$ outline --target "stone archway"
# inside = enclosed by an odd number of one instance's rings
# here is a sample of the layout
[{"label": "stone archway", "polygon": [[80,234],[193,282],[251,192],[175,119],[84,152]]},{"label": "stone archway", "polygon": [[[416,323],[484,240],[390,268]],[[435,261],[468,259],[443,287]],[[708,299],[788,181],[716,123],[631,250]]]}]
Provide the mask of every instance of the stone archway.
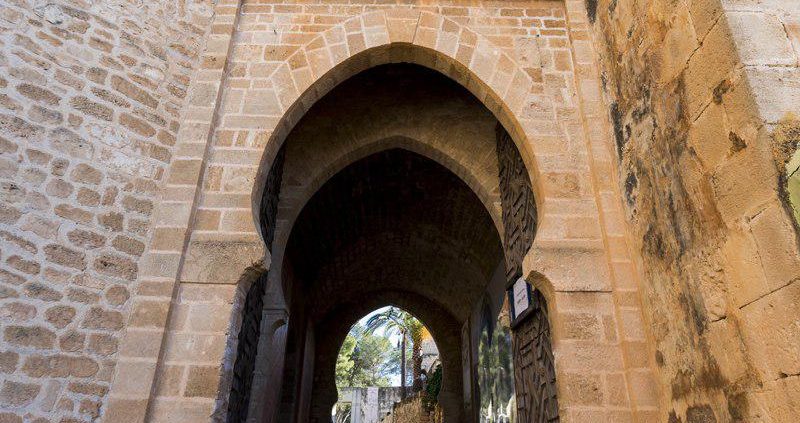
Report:
[{"label": "stone archway", "polygon": [[[445,365],[449,382],[460,378],[461,354],[460,326],[480,298],[495,269],[502,261],[501,247],[496,228],[484,207],[476,197],[457,177],[435,162],[405,150],[389,149],[366,157],[344,168],[321,187],[304,208],[292,229],[283,266],[294,269],[287,293],[290,321],[304,328],[313,324],[317,348],[314,354],[314,372],[311,405],[311,421],[323,421],[335,400],[329,378],[315,372],[323,371],[331,353],[323,348],[337,348],[341,341],[334,328],[353,323],[338,316],[352,312],[354,302],[387,301],[407,304],[407,308],[425,320],[433,320],[434,336],[438,332],[450,333],[443,347],[451,352]],[[449,401],[445,411],[452,421],[460,421],[463,414],[462,394],[453,385],[445,389]],[[294,356],[287,356],[286,368],[297,368],[297,361],[303,353],[298,351]],[[261,410],[251,403],[251,413],[275,411]],[[271,350],[263,356],[273,356],[278,352]]]},{"label": "stone archway", "polygon": [[451,418],[456,421],[461,412],[462,387],[460,357],[461,340],[457,321],[437,304],[425,298],[408,292],[390,291],[381,295],[380,299],[376,298],[366,301],[355,301],[344,304],[327,315],[322,326],[318,328],[318,332],[326,335],[325,339],[319,339],[316,343],[322,366],[315,368],[315,379],[320,381],[319,385],[315,386],[314,401],[311,412],[326,413],[337,400],[336,386],[333,382],[336,356],[348,329],[364,314],[381,306],[392,305],[408,311],[418,318],[430,331],[439,351],[443,369],[443,383],[439,398],[439,404]]},{"label": "stone archway", "polygon": [[[221,194],[214,191],[216,171],[234,162],[241,165],[232,173],[245,182],[256,174],[256,192],[264,185],[273,158],[280,152],[286,135],[318,99],[341,81],[322,77],[337,74],[346,78],[377,63],[415,62],[448,76],[470,91],[507,128],[525,164],[539,206],[540,233],[522,265],[524,274],[537,269],[548,275],[548,306],[563,312],[553,312],[555,348],[563,348],[566,354],[583,354],[596,344],[607,350],[612,360],[608,370],[617,376],[628,371],[618,339],[608,334],[588,343],[571,342],[572,335],[561,327],[563,318],[575,309],[572,292],[588,292],[599,299],[587,310],[614,325],[619,324],[617,306],[606,307],[616,279],[610,272],[611,261],[627,260],[616,247],[613,252],[607,248],[605,235],[585,230],[563,230],[570,220],[578,220],[585,224],[604,223],[599,216],[600,192],[586,171],[588,150],[584,150],[578,107],[573,104],[557,116],[553,107],[541,109],[542,93],[552,89],[563,102],[572,88],[568,73],[562,79],[567,85],[551,86],[552,78],[535,82],[505,53],[467,26],[428,12],[394,10],[361,14],[320,34],[301,49],[303,54],[281,63],[246,96],[262,92],[267,100],[253,104],[248,122],[225,109],[235,76],[222,72],[220,86],[198,98],[209,102],[195,106],[210,108],[214,117],[181,138],[190,143],[182,147],[188,159],[175,161],[174,169],[196,169],[197,195],[189,202],[181,190],[195,174],[181,171],[180,189],[166,190],[165,213],[188,204],[189,227],[184,244],[168,249],[160,245],[147,258],[153,261],[152,273],[165,278],[173,271],[180,283],[229,284],[235,282],[244,264],[262,258],[263,236],[245,215],[260,214],[260,192],[246,196],[254,206],[248,210],[242,206],[244,193]],[[215,154],[216,147],[229,142],[253,143],[248,151],[264,152],[261,166],[256,166],[255,160],[235,158],[225,151]],[[167,365],[176,361],[172,345],[185,337],[186,328],[170,329],[163,342]],[[570,136],[563,139],[553,135],[552,118],[569,127]],[[176,398],[156,399],[155,416],[169,414],[165,404],[174,403]],[[230,359],[229,350],[213,351],[203,363]],[[639,381],[648,376],[647,364],[638,361],[632,366]],[[184,216],[177,213],[173,219],[164,220],[165,229],[173,229]],[[561,407],[581,406],[567,391]],[[279,261],[269,250],[263,260],[273,269]],[[198,136],[209,144],[204,152],[195,145]],[[226,393],[220,391],[215,409],[226,403]],[[623,391],[630,392],[627,373],[621,376]],[[328,65],[313,62],[328,53]],[[462,163],[469,155],[452,158],[454,163]],[[557,341],[563,333],[569,342],[561,344]],[[221,379],[225,380],[228,369],[223,367]],[[278,314],[285,304],[275,303]],[[575,373],[576,366],[561,366]],[[366,42],[359,48],[359,36]],[[228,206],[221,211],[204,212]],[[592,367],[591,359],[584,366]],[[564,141],[564,146],[552,144]]]},{"label": "stone archway", "polygon": [[[277,216],[261,215],[262,221],[276,222],[276,227],[262,226],[277,237],[272,245],[273,270],[269,278],[276,294],[266,296],[280,301],[284,295],[290,322],[281,406],[269,408],[276,400],[257,400],[265,395],[274,398],[275,375],[256,376],[248,421],[272,421],[278,412],[283,420],[309,415],[313,422],[327,419],[336,396],[330,381],[330,358],[342,340],[330,334],[341,324],[336,318],[354,307],[350,298],[386,300],[387,292],[401,292],[429,303],[428,309],[442,309],[455,342],[445,343],[461,357],[447,361],[451,384],[458,375],[456,361],[469,388],[459,393],[448,386],[445,417],[453,421],[472,420],[475,414],[477,382],[471,380],[474,346],[469,328],[463,341],[460,326],[481,308],[486,290],[498,266],[506,269],[506,280],[520,277],[523,256],[532,243],[536,225],[536,209],[529,175],[508,133],[482,104],[454,82],[436,72],[407,64],[376,66],[340,84],[309,109],[290,134],[267,181],[274,181],[276,169],[281,169],[280,184],[261,204],[279,204]],[[254,367],[264,367],[268,357],[281,356],[280,350],[261,351]],[[430,159],[397,147],[405,146],[441,159],[443,166]],[[505,254],[501,253],[500,233],[506,232]],[[304,371],[313,371],[313,387],[308,384]],[[497,286],[501,297],[506,283],[502,282]],[[310,405],[301,399],[310,395]],[[500,205],[510,210],[501,214]]]}]

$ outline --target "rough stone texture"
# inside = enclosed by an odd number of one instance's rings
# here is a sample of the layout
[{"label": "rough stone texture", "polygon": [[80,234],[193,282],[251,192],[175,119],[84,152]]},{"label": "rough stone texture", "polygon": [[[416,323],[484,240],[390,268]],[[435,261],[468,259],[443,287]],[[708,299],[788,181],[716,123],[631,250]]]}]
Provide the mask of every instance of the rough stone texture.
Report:
[{"label": "rough stone texture", "polygon": [[[216,3],[110,1],[106,2],[5,0],[0,2],[0,295],[2,420],[143,421],[205,421],[226,398],[240,303],[248,287],[239,283],[243,270],[264,255],[256,209],[273,156],[310,107],[340,82],[373,65],[406,61],[436,69],[467,88],[509,130],[530,172],[539,212],[539,231],[523,266],[550,305],[562,417],[569,421],[792,421],[798,414],[797,286],[800,270],[797,235],[783,190],[796,144],[796,113],[800,99],[800,6],[793,0],[700,0],[432,1],[414,5],[374,2],[222,0]],[[499,227],[491,163],[476,150],[464,151],[437,138],[425,145],[474,191]],[[323,172],[352,162],[354,149],[309,149],[305,166],[285,168],[313,182],[281,213],[293,220],[310,194],[332,175]],[[218,380],[221,388],[213,395],[200,384]],[[458,328],[446,327],[452,346],[458,345]],[[291,225],[276,233],[276,240],[287,240]],[[650,368],[659,367],[655,385]]]},{"label": "rough stone texture", "polygon": [[[417,7],[320,2],[283,4],[251,3],[217,9],[220,21],[203,64],[209,79],[190,88],[189,125],[176,140],[184,155],[173,162],[166,188],[167,199],[153,211],[161,243],[143,256],[148,263],[148,285],[158,292],[180,279],[181,289],[203,283],[210,292],[229,292],[227,284],[236,284],[242,268],[214,266],[232,256],[242,263],[260,258],[255,252],[262,246],[257,229],[264,222],[252,218],[273,159],[291,129],[301,120],[308,108],[337,84],[376,64],[413,62],[445,74],[473,93],[510,133],[534,178],[537,199],[543,202],[547,214],[537,239],[541,260],[524,260],[523,272],[539,268],[555,270],[549,290],[610,292],[618,282],[626,284],[619,294],[619,304],[600,312],[592,302],[584,310],[603,318],[611,333],[624,335],[583,343],[570,340],[560,344],[566,353],[586,357],[599,348],[610,364],[587,360],[574,365],[571,369],[616,377],[629,397],[634,384],[644,393],[652,392],[642,330],[623,331],[618,325],[623,314],[635,325],[639,311],[634,272],[612,274],[609,261],[620,268],[631,267],[612,180],[602,169],[612,170],[599,94],[600,79],[594,63],[583,6],[553,2],[446,4]],[[276,233],[276,247],[287,240],[292,222],[306,200],[336,170],[365,154],[389,148],[377,142],[383,135],[379,125],[348,140],[347,133],[324,149],[325,138],[309,137],[318,146],[300,153],[310,158],[284,169],[297,175],[304,187],[280,209],[289,225]],[[465,181],[495,218],[499,214],[491,159],[495,155],[492,134],[488,137],[488,150],[465,148],[427,129],[409,135],[431,155]],[[119,408],[109,413],[141,415],[149,407],[151,420],[194,421],[201,414],[220,420],[226,393],[222,390],[216,402],[186,396],[182,389],[168,389],[148,402],[150,387],[120,381],[111,392]],[[226,381],[236,344],[229,341],[223,351],[218,340],[230,337],[224,329],[209,331],[192,328],[181,314],[173,314],[166,333],[164,368],[186,374],[193,359],[205,363],[222,362],[222,380]],[[242,293],[240,286],[235,297],[210,298],[202,303],[234,312],[229,334],[237,334],[236,313]],[[624,415],[630,408],[645,419],[654,413],[652,396],[639,395],[637,401],[607,415]],[[268,358],[259,375],[271,374],[284,353],[280,343],[274,349],[260,351]],[[558,405],[575,412],[606,414],[567,398]],[[137,371],[153,376],[154,371],[131,358],[117,376]],[[463,395],[455,389],[447,393],[449,404],[463,403]],[[270,396],[277,381],[262,379],[263,395]],[[197,358],[186,349],[202,345],[203,356]],[[268,262],[284,261],[278,250],[267,256]],[[274,311],[279,312],[281,294],[272,293]],[[214,327],[226,327],[226,312],[218,317]],[[287,353],[287,359],[307,360],[301,352]],[[167,388],[175,378],[160,370]],[[450,380],[458,380],[459,368],[451,366]],[[157,359],[159,348],[149,350],[148,361]],[[145,332],[129,330],[129,336],[138,340]],[[279,277],[268,289],[280,292]],[[598,161],[597,175],[586,171]],[[458,340],[458,327],[446,331]],[[584,113],[591,117],[591,129],[582,118]],[[574,259],[582,263],[578,269],[567,263]],[[369,146],[368,150],[352,150],[358,146]],[[569,12],[573,27],[566,25]],[[269,327],[270,333],[285,328]]]},{"label": "rough stone texture", "polygon": [[661,386],[662,421],[792,421],[789,415],[798,413],[798,391],[790,391],[798,371],[790,369],[795,361],[782,354],[797,355],[797,316],[777,318],[791,315],[800,268],[798,233],[791,217],[786,190],[786,162],[797,147],[791,139],[792,114],[800,105],[800,82],[797,32],[800,12],[797,2],[780,0],[762,2],[725,0],[655,1],[596,1],[595,41],[601,48],[606,86],[613,123],[627,214],[641,255],[648,325],[652,330]]},{"label": "rough stone texture", "polygon": [[137,262],[150,235],[150,211],[174,149],[173,140],[181,125],[181,111],[210,23],[212,10],[209,2],[59,1],[0,0],[0,275],[0,331],[3,335],[0,368],[4,374],[0,395],[1,421],[13,421],[24,416],[25,421],[96,421],[104,412],[116,360],[117,345],[130,302],[130,292],[136,291]]}]

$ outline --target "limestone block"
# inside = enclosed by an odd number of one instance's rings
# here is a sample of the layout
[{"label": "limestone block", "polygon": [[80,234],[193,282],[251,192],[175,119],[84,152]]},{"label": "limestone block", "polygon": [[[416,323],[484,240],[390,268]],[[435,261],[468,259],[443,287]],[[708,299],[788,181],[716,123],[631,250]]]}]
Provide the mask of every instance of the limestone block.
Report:
[{"label": "limestone block", "polygon": [[782,23],[775,15],[764,13],[730,11],[726,16],[743,65],[767,65],[776,66],[797,64],[797,59]]},{"label": "limestone block", "polygon": [[745,344],[755,366],[765,380],[770,381],[790,375],[800,374],[800,345],[797,341],[800,337],[800,283],[795,282],[768,295],[742,308],[742,319]]},{"label": "limestone block", "polygon": [[728,319],[723,319],[709,324],[707,337],[710,350],[719,366],[720,372],[725,379],[735,382],[748,376],[748,358],[745,356],[740,334],[735,323]]},{"label": "limestone block", "polygon": [[702,45],[693,54],[689,60],[685,76],[688,102],[688,111],[690,116],[696,117],[699,113],[711,100],[714,88],[727,79],[738,62],[734,45],[726,25],[715,25],[704,40]]},{"label": "limestone block", "polygon": [[768,207],[751,221],[751,228],[755,241],[758,246],[764,272],[767,277],[767,283],[771,290],[777,289],[797,280],[800,279],[800,252],[798,248],[797,235],[790,220],[791,218],[782,206],[776,202]]},{"label": "limestone block", "polygon": [[264,257],[263,242],[216,241],[191,241],[186,254],[185,263],[179,280],[187,282],[230,283],[235,283],[246,268]]},{"label": "limestone block", "polygon": [[762,119],[769,123],[776,123],[789,113],[796,113],[800,104],[800,69],[796,67],[788,68],[760,67],[747,67],[745,71],[759,109]]},{"label": "limestone block", "polygon": [[740,307],[753,301],[767,294],[769,289],[757,246],[751,234],[738,231],[730,231],[723,247],[724,261],[723,270],[729,283],[729,289],[732,295],[735,307]]},{"label": "limestone block", "polygon": [[727,126],[725,110],[722,106],[713,103],[708,106],[691,126],[689,130],[689,143],[707,169],[713,169],[727,157],[731,149],[731,144],[729,138],[729,131]]},{"label": "limestone block", "polygon": [[573,247],[568,245],[560,246],[539,246],[535,245],[525,258],[524,269],[541,273],[550,281],[555,291],[611,291],[609,267],[604,250],[584,247]]},{"label": "limestone block", "polygon": [[209,421],[209,417],[212,413],[214,404],[214,400],[199,401],[196,397],[189,400],[159,399],[153,402],[150,422],[167,423],[189,423]]}]

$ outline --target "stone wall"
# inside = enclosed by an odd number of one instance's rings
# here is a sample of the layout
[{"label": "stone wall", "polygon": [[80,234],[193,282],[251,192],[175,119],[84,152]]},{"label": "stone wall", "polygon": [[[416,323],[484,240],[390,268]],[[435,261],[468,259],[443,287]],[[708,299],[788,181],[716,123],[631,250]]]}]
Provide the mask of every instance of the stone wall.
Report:
[{"label": "stone wall", "polygon": [[613,120],[624,200],[645,276],[645,302],[660,376],[663,420],[696,422],[725,421],[791,421],[797,414],[800,369],[797,319],[800,294],[800,258],[797,235],[786,206],[784,162],[797,143],[780,145],[781,137],[770,135],[797,123],[789,113],[800,107],[800,75],[798,71],[798,3],[793,1],[708,0],[635,2],[626,0],[586,1],[595,31],[595,41],[603,57],[605,87]]},{"label": "stone wall", "polygon": [[380,423],[441,423],[443,420],[441,410],[437,405],[433,410],[427,410],[423,403],[422,396],[416,396],[407,399],[395,405],[391,413],[380,420]]},{"label": "stone wall", "polygon": [[[187,378],[211,386],[220,378],[206,369],[226,360],[223,347],[236,328],[227,325],[239,276],[249,263],[264,256],[256,212],[270,164],[292,128],[316,101],[338,84],[368,67],[389,63],[412,62],[439,71],[464,86],[483,103],[511,134],[531,176],[542,219],[534,246],[523,264],[523,273],[545,275],[535,281],[549,297],[560,381],[559,403],[566,419],[647,419],[657,414],[649,350],[641,316],[636,269],[631,259],[615,177],[607,110],[600,96],[600,81],[583,1],[480,1],[467,4],[456,1],[411,6],[398,3],[306,1],[231,1],[218,7],[203,65],[203,80],[192,86],[185,124],[177,141],[183,154],[172,162],[165,192],[169,194],[157,207],[165,218],[156,223],[155,234],[164,234],[157,247],[146,251],[147,277],[175,284],[179,304],[188,296],[186,307],[176,307],[170,323],[144,330],[138,327],[127,332],[138,339],[167,331],[162,345],[120,362],[118,373],[144,375],[133,384],[121,379],[114,386],[109,418],[135,420],[149,408],[149,421],[199,421],[214,413],[226,392],[185,390]],[[461,165],[470,161],[437,143],[435,153]],[[211,313],[216,317],[208,328],[191,322]],[[188,228],[192,233],[188,246],[177,236]],[[271,357],[283,356],[281,347],[259,353]],[[451,391],[451,401],[463,402],[463,396]],[[155,363],[179,376],[171,379]],[[164,291],[147,299],[167,299]],[[280,291],[280,279],[267,288]],[[267,373],[265,386],[277,384]],[[267,261],[281,262],[281,257],[267,256]],[[161,384],[172,388],[161,394]],[[152,389],[156,372],[161,376]]]},{"label": "stone wall", "polygon": [[[381,421],[383,417],[390,413],[396,404],[402,400],[402,387],[355,387],[353,388],[343,388],[339,389],[339,401],[337,405],[341,403],[349,403],[351,406],[351,417],[349,421],[352,423],[377,423]],[[406,391],[410,391],[408,387]]]},{"label": "stone wall", "polygon": [[159,287],[137,282],[140,258],[149,239],[154,205],[181,126],[181,111],[211,17],[211,4],[201,1],[62,1],[0,0],[0,240],[0,337],[0,420],[7,421],[94,421],[102,414],[121,342],[120,333],[132,308],[129,325],[147,325],[166,314],[167,304],[131,303],[133,294]]},{"label": "stone wall", "polygon": [[[533,252],[523,266],[547,277],[540,287],[550,299],[562,396],[572,419],[704,421],[757,420],[789,421],[797,412],[800,357],[796,344],[800,269],[797,238],[786,205],[784,164],[796,148],[798,95],[798,3],[791,0],[660,0],[474,1],[466,5],[452,0],[412,7],[364,2],[224,0],[212,4],[187,2],[1,0],[0,15],[0,334],[0,415],[4,420],[66,419],[91,420],[102,414],[112,376],[117,373],[107,419],[143,421],[152,392],[162,397],[150,412],[169,421],[207,420],[221,394],[216,386],[228,336],[239,276],[263,251],[251,208],[260,165],[266,164],[305,109],[295,102],[313,102],[360,66],[405,60],[439,69],[474,93],[511,132],[532,174],[543,217]],[[368,56],[370,63],[343,60],[390,41],[402,41],[413,53]],[[644,276],[646,320],[641,321],[638,268]],[[659,366],[660,391],[650,383],[651,359]],[[603,75],[598,75],[594,50],[601,54]],[[629,228],[633,235],[634,258],[629,255]],[[158,361],[163,378],[153,386]]]}]

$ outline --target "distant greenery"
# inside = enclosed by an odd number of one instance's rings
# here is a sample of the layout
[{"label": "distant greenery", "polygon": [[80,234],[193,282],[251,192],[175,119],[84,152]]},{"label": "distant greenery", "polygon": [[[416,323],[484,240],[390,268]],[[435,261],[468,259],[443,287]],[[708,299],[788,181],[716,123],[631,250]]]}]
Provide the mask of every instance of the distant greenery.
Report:
[{"label": "distant greenery", "polygon": [[379,336],[367,331],[360,325],[356,324],[348,334],[344,341],[337,358],[336,369],[336,383],[338,388],[351,387],[389,387],[391,374],[396,374],[399,362],[396,351],[387,337]]},{"label": "distant greenery", "polygon": [[421,368],[422,360],[421,351],[425,328],[423,324],[411,314],[401,309],[394,307],[390,307],[370,317],[366,324],[366,332],[370,334],[374,333],[378,330],[382,330],[385,335],[396,334],[400,336],[400,360],[401,387],[406,387],[407,373],[407,347],[411,346],[411,375],[412,383],[415,389],[421,389]]},{"label": "distant greenery", "polygon": [[440,363],[428,378],[423,401],[426,407],[430,409],[437,403],[439,394],[441,389],[442,377],[442,367]]}]

